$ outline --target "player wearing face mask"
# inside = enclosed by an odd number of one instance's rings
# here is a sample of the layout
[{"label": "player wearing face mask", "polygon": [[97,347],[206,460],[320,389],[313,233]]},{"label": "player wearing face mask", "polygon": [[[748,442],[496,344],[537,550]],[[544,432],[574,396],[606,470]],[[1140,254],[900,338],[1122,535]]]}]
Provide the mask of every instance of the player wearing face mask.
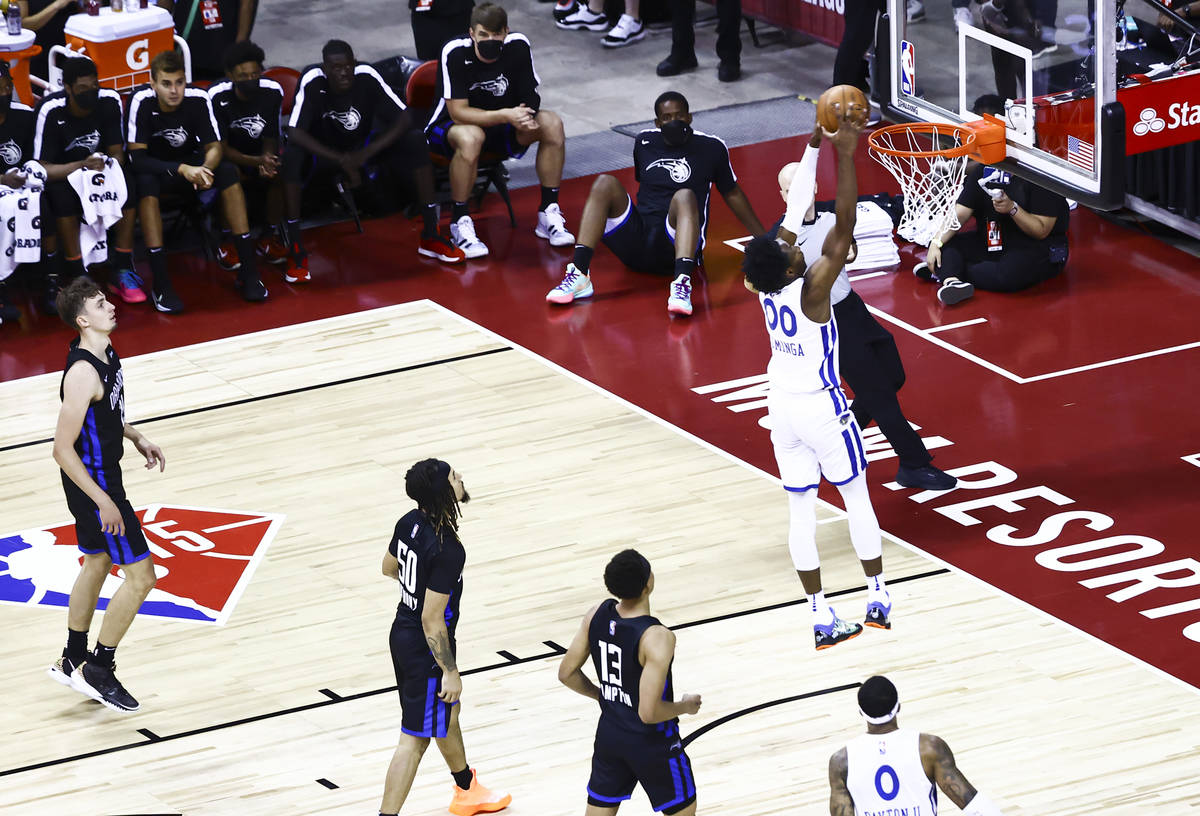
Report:
[{"label": "player wearing face mask", "polygon": [[581,216],[579,237],[572,262],[567,267],[563,281],[547,295],[547,301],[563,305],[593,295],[590,265],[595,247],[601,239],[623,264],[637,271],[655,274],[673,273],[667,312],[680,316],[691,315],[692,278],[705,242],[711,189],[714,184],[734,214],[755,237],[765,230],[737,182],[725,143],[717,137],[693,130],[688,102],[682,94],[670,90],[660,95],[655,104],[655,128],[640,132],[634,142],[634,175],[639,183],[636,206],[619,181],[611,175],[601,175],[595,180]]}]

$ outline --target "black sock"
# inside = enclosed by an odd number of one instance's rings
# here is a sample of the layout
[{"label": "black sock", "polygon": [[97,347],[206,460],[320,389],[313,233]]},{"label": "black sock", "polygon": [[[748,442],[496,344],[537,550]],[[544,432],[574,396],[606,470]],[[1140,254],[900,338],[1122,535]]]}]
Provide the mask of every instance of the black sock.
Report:
[{"label": "black sock", "polygon": [[696,264],[695,258],[676,258],[674,265],[675,278],[681,275],[686,275],[690,277],[694,272]]},{"label": "black sock", "polygon": [[301,258],[307,255],[303,246],[301,236],[300,223],[298,219],[288,219],[286,225],[286,238],[289,250],[296,256]]},{"label": "black sock", "polygon": [[559,187],[553,187],[541,186],[541,203],[538,209],[544,211],[550,205],[558,203],[558,199]]},{"label": "black sock", "polygon": [[220,232],[220,237],[221,243],[228,243],[232,240],[232,235],[231,230],[226,228],[222,228]]},{"label": "black sock", "polygon": [[64,651],[64,655],[72,665],[77,666],[83,662],[87,656],[87,643],[88,631],[77,631],[69,628],[68,633],[67,644]]},{"label": "black sock", "polygon": [[467,790],[471,787],[472,775],[469,765],[462,770],[457,772],[452,772],[455,783],[460,789]]},{"label": "black sock", "polygon": [[242,265],[238,273],[239,280],[246,279],[257,279],[257,259],[254,241],[250,232],[234,237],[233,242]]},{"label": "black sock", "polygon": [[160,292],[170,291],[172,287],[167,270],[167,259],[162,247],[149,248],[149,260],[153,278],[152,286],[155,291]]},{"label": "black sock", "polygon": [[468,209],[468,203],[464,201],[454,201],[452,207],[451,220],[456,221],[469,214]]},{"label": "black sock", "polygon": [[589,274],[590,263],[595,249],[577,243],[574,249],[574,255],[572,263],[578,271],[584,274]]},{"label": "black sock", "polygon": [[69,279],[73,280],[86,274],[86,270],[81,257],[77,258],[64,258],[66,270],[66,274]]},{"label": "black sock", "polygon": [[119,270],[133,270],[134,267],[132,250],[125,250],[114,248],[110,257],[115,268]]},{"label": "black sock", "polygon": [[88,660],[97,664],[108,668],[112,667],[115,657],[116,646],[111,647],[106,646],[98,641]]},{"label": "black sock", "polygon": [[422,213],[423,223],[422,238],[435,238],[438,234],[438,207],[435,202],[424,205]]}]

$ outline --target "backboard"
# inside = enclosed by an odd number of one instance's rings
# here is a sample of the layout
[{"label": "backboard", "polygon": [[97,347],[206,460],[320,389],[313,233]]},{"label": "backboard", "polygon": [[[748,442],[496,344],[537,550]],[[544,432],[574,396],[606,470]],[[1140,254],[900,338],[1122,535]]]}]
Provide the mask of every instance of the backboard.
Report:
[{"label": "backboard", "polygon": [[1001,166],[1077,201],[1107,210],[1121,206],[1124,200],[1125,129],[1123,111],[1116,100],[1116,0],[995,0],[983,4],[970,0],[924,0],[923,16],[909,21],[906,0],[886,0],[887,14],[880,19],[874,92],[888,120],[958,123],[979,119],[982,112],[995,114],[1006,122],[1007,158]]}]

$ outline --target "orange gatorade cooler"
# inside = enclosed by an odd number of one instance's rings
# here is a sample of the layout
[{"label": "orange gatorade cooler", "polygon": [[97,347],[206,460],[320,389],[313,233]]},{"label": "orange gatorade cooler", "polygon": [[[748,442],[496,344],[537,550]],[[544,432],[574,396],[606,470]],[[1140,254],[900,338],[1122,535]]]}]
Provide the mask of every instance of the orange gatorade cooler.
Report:
[{"label": "orange gatorade cooler", "polygon": [[66,44],[73,51],[92,59],[97,66],[100,85],[122,91],[150,81],[149,65],[153,55],[174,48],[174,32],[172,15],[164,9],[152,5],[145,9],[134,8],[121,12],[114,12],[108,7],[102,7],[98,16],[78,14],[69,17],[65,26]]},{"label": "orange gatorade cooler", "polygon": [[41,52],[41,48],[35,44],[35,32],[23,28],[20,35],[9,35],[5,30],[0,30],[0,58],[8,62],[10,66],[10,76],[14,85],[14,92],[18,100],[28,105],[33,104],[30,80],[29,59]]}]

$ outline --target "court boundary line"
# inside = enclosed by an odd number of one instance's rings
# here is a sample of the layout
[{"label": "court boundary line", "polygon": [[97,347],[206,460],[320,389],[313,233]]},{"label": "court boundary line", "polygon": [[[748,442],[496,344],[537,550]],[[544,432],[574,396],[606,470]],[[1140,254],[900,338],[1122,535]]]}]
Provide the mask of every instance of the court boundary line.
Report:
[{"label": "court boundary line", "polygon": [[697,739],[710,731],[735,719],[767,709],[795,702],[858,688],[863,683],[856,682],[777,699],[751,706],[717,719],[691,733],[680,742],[684,750]]}]

